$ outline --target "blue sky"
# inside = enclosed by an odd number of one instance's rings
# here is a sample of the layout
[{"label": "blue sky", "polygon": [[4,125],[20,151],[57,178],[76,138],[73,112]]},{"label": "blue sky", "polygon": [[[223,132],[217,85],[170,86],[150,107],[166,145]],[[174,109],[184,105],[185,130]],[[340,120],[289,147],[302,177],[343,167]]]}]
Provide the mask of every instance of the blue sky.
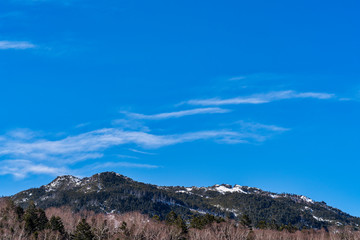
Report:
[{"label": "blue sky", "polygon": [[359,153],[360,42],[358,1],[186,1],[1,0],[0,8],[0,195],[9,195],[28,188],[46,184],[59,174],[86,176],[103,171],[115,171],[141,181],[161,185],[208,186],[220,183],[247,185],[275,192],[287,192],[305,195],[317,201],[324,201],[353,215],[360,216]]}]

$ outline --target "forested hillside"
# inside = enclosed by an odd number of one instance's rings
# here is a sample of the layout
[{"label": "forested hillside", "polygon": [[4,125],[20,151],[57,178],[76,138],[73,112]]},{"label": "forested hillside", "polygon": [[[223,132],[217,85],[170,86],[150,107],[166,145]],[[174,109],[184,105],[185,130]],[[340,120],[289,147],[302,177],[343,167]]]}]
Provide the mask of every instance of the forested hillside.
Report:
[{"label": "forested hillside", "polygon": [[201,216],[208,214],[226,219],[239,220],[246,215],[255,227],[260,224],[268,226],[281,226],[290,225],[300,229],[305,228],[319,229],[332,226],[350,226],[355,229],[359,227],[360,219],[349,215],[322,202],[316,202],[306,197],[292,194],[279,194],[263,191],[257,188],[245,187],[237,185],[231,186],[226,184],[209,187],[163,187],[142,183],[113,172],[105,172],[81,179],[71,176],[62,176],[57,178],[52,182],[39,188],[30,189],[19,193],[11,197],[14,202],[23,208],[27,208],[32,201],[39,207],[45,209],[56,207],[69,206],[74,212],[87,211],[92,211],[96,213],[120,214],[137,211],[150,217],[158,216],[160,220],[165,220],[166,216],[172,211],[187,221],[196,216]]}]

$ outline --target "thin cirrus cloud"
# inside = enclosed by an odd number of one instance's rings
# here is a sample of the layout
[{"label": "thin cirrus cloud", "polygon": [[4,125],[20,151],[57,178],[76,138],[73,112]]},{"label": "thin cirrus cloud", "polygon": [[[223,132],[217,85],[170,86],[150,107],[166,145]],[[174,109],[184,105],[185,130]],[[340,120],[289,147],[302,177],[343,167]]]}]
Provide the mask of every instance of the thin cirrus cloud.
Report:
[{"label": "thin cirrus cloud", "polygon": [[[163,147],[187,142],[191,142],[199,140],[213,140],[219,142],[226,142],[231,139],[247,142],[257,138],[252,134],[248,134],[248,131],[217,130],[199,131],[179,134],[163,135],[159,135],[138,131],[127,131],[122,129],[112,128],[104,128],[72,136],[57,140],[49,140],[45,138],[40,139],[10,138],[5,135],[0,140],[0,156],[15,158],[29,158],[41,161],[51,161],[55,158],[60,159],[64,162],[68,161],[72,163],[89,159],[99,158],[103,157],[103,151],[111,147],[128,144],[132,144],[147,149],[155,149]],[[130,151],[149,154],[148,152],[131,149]],[[264,128],[265,124],[260,126]]]},{"label": "thin cirrus cloud", "polygon": [[32,42],[22,41],[0,41],[0,50],[14,49],[18,50],[22,50],[34,48],[37,46],[31,43]]},{"label": "thin cirrus cloud", "polygon": [[[65,137],[61,139],[53,140],[44,137],[28,130],[19,129],[11,132],[0,137],[0,159],[5,159],[0,162],[0,175],[11,174],[18,178],[22,178],[30,174],[45,174],[56,175],[67,172],[70,166],[75,163],[92,159],[94,160],[103,158],[106,150],[116,146],[125,145],[134,145],[143,149],[154,149],[183,143],[204,140],[227,144],[234,144],[256,142],[261,142],[267,139],[267,134],[259,130],[266,129],[274,132],[278,132],[285,129],[270,125],[257,125],[253,123],[237,130],[231,130],[223,129],[217,130],[199,131],[177,134],[159,135],[141,131],[126,130],[119,128],[105,128]],[[155,165],[147,165],[135,163],[113,163],[113,166],[125,167],[150,168],[155,168]],[[149,152],[127,147],[127,149],[135,153],[150,154]],[[124,154],[117,157],[124,158]],[[125,158],[133,158],[130,155]]]},{"label": "thin cirrus cloud", "polygon": [[127,115],[128,117],[136,119],[153,120],[160,120],[172,118],[178,118],[186,116],[204,114],[208,114],[227,113],[232,111],[228,109],[224,109],[215,107],[216,108],[199,108],[188,110],[179,111],[163,113],[158,114],[148,115],[136,113],[126,112],[121,112]]},{"label": "thin cirrus cloud", "polygon": [[[143,132],[127,131],[111,128],[106,129],[101,129],[57,140],[18,138],[3,136],[1,139],[0,156],[7,159],[0,162],[0,175],[5,175],[10,174],[17,178],[23,178],[30,174],[39,174],[58,175],[64,173],[69,165],[79,161],[83,161],[96,158],[101,158],[103,155],[103,151],[114,146],[129,144],[135,144],[147,148],[158,148],[184,142],[188,142],[203,139],[213,139],[224,140],[239,137],[236,133],[232,132],[218,131],[208,131],[174,135],[156,135]],[[130,167],[130,164],[121,164],[116,166]],[[142,165],[135,165],[138,167],[153,168],[153,167]],[[19,159],[27,159],[25,160],[17,160]],[[51,167],[46,165],[51,164]]]},{"label": "thin cirrus cloud", "polygon": [[128,144],[134,144],[143,148],[152,149],[188,142],[199,140],[208,140],[210,139],[219,141],[230,138],[246,138],[246,136],[235,131],[219,130],[191,132],[190,133],[167,135],[158,135],[137,131],[126,131],[121,129],[111,128],[106,128],[88,132],[73,136],[69,136],[60,140],[32,139],[28,140],[23,138],[15,139],[1,138],[0,156],[9,156],[15,158],[23,158],[25,157],[44,161],[48,160],[61,159],[65,162],[68,161],[73,162],[102,157],[102,151],[111,147]]},{"label": "thin cirrus cloud", "polygon": [[186,103],[191,105],[212,106],[226,105],[249,104],[260,104],[269,103],[274,101],[290,99],[302,99],[306,98],[321,99],[323,100],[333,98],[336,96],[333,94],[328,93],[308,92],[298,92],[291,90],[287,90],[285,91],[276,91],[263,94],[256,94],[248,96],[224,99],[217,98],[203,99],[196,99],[187,101]]},{"label": "thin cirrus cloud", "polygon": [[235,123],[238,124],[243,128],[241,129],[245,129],[248,131],[265,131],[278,132],[282,132],[289,131],[292,129],[288,128],[281,127],[274,125],[268,125],[259,123],[251,122],[239,121]]},{"label": "thin cirrus cloud", "polygon": [[99,169],[113,167],[119,167],[136,168],[145,168],[150,169],[159,168],[159,166],[150,164],[133,163],[129,162],[106,162],[104,163],[97,163],[90,166],[91,169]]},{"label": "thin cirrus cloud", "polygon": [[155,153],[148,152],[142,151],[135,149],[129,148],[128,150],[133,152],[147,155],[155,155]]},{"label": "thin cirrus cloud", "polygon": [[17,159],[13,159],[11,160],[7,160],[1,161],[0,174],[1,175],[5,175],[9,174],[14,176],[15,178],[20,179],[24,178],[29,174],[44,174],[57,176],[55,175],[62,175],[69,171],[66,168],[62,167],[50,167],[42,164],[31,162],[33,161],[27,160]]}]

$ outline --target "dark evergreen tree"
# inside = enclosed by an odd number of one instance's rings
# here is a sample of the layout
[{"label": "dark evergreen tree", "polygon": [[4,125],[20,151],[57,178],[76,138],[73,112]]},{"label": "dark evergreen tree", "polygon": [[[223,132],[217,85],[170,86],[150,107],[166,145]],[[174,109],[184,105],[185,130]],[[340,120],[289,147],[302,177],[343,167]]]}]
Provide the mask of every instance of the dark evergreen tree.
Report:
[{"label": "dark evergreen tree", "polygon": [[243,214],[240,221],[242,225],[243,225],[247,227],[251,227],[252,222],[248,215],[247,214]]},{"label": "dark evergreen tree", "polygon": [[174,211],[172,211],[167,215],[165,220],[167,224],[176,226],[182,230],[182,233],[186,233],[187,231],[187,227],[185,222],[181,216],[176,214]]},{"label": "dark evergreen tree", "polygon": [[263,229],[267,229],[268,227],[267,223],[265,222],[267,221],[261,220],[256,224],[256,228]]},{"label": "dark evergreen tree", "polygon": [[20,220],[20,222],[23,218],[24,213],[24,209],[22,207],[18,206],[15,207],[15,212],[17,216],[18,220]]},{"label": "dark evergreen tree", "polygon": [[46,228],[48,223],[48,219],[47,218],[44,210],[40,208],[38,208],[37,211],[37,227],[39,231],[40,229],[40,231]]},{"label": "dark evergreen tree", "polygon": [[178,215],[176,221],[175,220],[175,225],[181,229],[182,233],[187,233],[187,226],[185,222],[180,215]]},{"label": "dark evergreen tree", "polygon": [[279,227],[275,220],[273,219],[270,224],[269,226],[271,230],[279,230]]},{"label": "dark evergreen tree", "polygon": [[40,231],[46,228],[48,221],[48,220],[44,211],[43,209],[37,208],[33,202],[31,202],[24,215],[25,227],[25,231],[29,234],[37,232],[35,231]]},{"label": "dark evergreen tree", "polygon": [[203,227],[203,225],[200,217],[198,216],[193,216],[190,221],[190,226],[191,228],[202,229]]},{"label": "dark evergreen tree", "polygon": [[37,219],[36,212],[36,207],[34,203],[35,202],[30,202],[30,203],[24,215],[25,227],[25,231],[30,234],[36,231],[36,217]]},{"label": "dark evergreen tree", "polygon": [[95,237],[91,229],[91,226],[87,223],[85,219],[82,219],[76,227],[76,229],[73,235],[72,236],[72,240],[93,240]]},{"label": "dark evergreen tree", "polygon": [[66,233],[65,232],[64,226],[62,221],[60,217],[58,217],[52,216],[50,220],[48,225],[50,230],[55,231],[57,231],[61,233],[62,234]]},{"label": "dark evergreen tree", "polygon": [[225,219],[220,217],[215,217],[214,215],[208,214],[204,214],[206,215],[198,216],[193,216],[190,221],[190,227],[193,228],[202,229],[206,226],[214,222],[215,222],[219,223],[225,221]]},{"label": "dark evergreen tree", "polygon": [[167,215],[165,220],[167,224],[175,224],[177,220],[178,216],[174,211],[170,211],[168,215]]},{"label": "dark evergreen tree", "polygon": [[291,233],[293,233],[297,231],[298,229],[298,228],[294,226],[290,223],[287,225],[285,225],[284,229],[285,229]]}]

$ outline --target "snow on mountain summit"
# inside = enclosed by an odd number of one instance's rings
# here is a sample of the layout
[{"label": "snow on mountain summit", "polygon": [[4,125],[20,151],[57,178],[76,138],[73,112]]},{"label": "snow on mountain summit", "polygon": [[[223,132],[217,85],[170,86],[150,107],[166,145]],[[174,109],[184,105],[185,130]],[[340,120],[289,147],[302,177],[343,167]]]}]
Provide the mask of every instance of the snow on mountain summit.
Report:
[{"label": "snow on mountain summit", "polygon": [[233,187],[230,185],[225,184],[219,185],[218,184],[210,188],[216,191],[217,191],[222,194],[229,193],[239,192],[241,193],[248,194],[248,193],[244,191],[240,185],[236,185]]},{"label": "snow on mountain summit", "polygon": [[50,183],[46,185],[44,185],[46,193],[47,192],[49,192],[57,190],[58,188],[64,186],[62,185],[66,185],[65,187],[69,188],[70,187],[75,187],[80,185],[81,183],[81,179],[70,175],[66,175],[64,176],[60,176],[58,177]]}]

